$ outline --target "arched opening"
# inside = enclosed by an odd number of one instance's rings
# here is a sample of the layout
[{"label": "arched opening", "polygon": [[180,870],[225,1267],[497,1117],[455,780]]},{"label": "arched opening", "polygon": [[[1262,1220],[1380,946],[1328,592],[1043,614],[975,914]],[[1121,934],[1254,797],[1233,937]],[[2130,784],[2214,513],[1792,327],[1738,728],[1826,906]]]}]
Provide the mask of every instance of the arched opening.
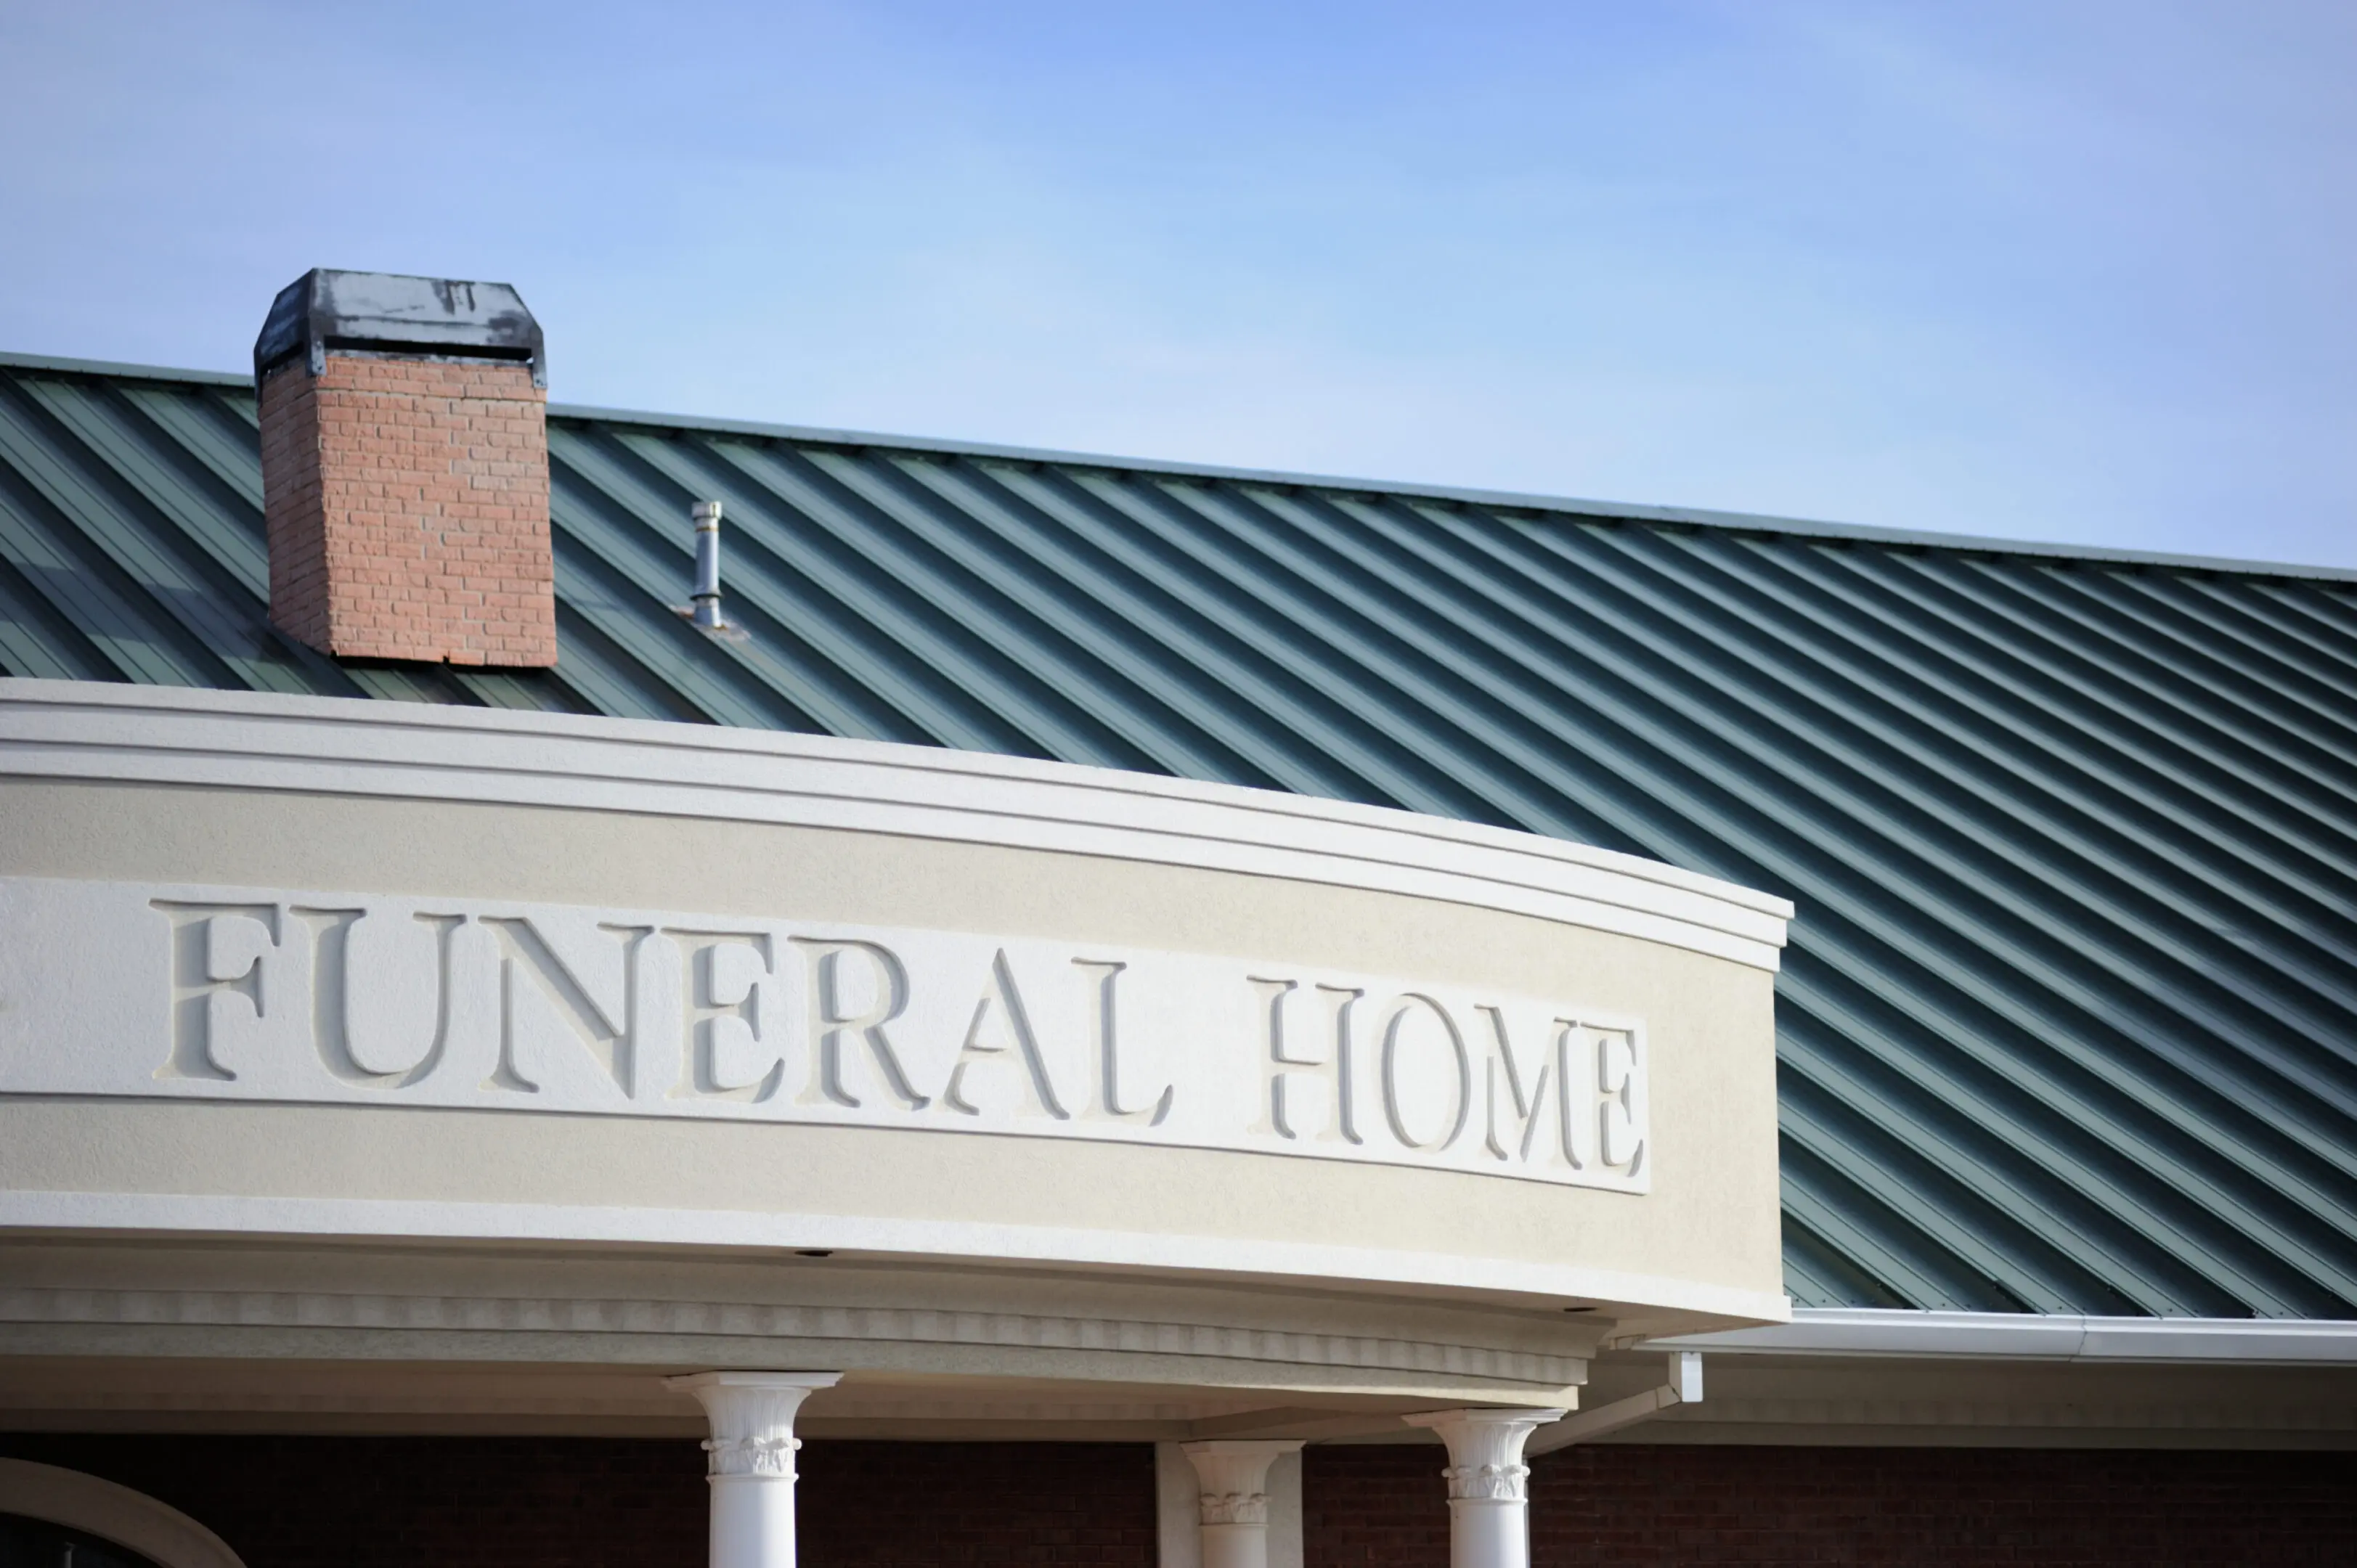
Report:
[{"label": "arched opening", "polygon": [[113,1541],[48,1521],[12,1513],[0,1513],[0,1568],[160,1568],[152,1560]]},{"label": "arched opening", "polygon": [[81,1472],[20,1460],[0,1459],[0,1568],[245,1568],[242,1561],[221,1539],[199,1521],[141,1492]]}]

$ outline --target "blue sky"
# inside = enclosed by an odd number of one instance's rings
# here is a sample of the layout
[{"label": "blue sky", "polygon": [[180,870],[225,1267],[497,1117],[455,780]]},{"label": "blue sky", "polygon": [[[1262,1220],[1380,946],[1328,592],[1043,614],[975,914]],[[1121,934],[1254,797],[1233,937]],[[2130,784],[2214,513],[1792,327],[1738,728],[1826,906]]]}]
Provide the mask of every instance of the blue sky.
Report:
[{"label": "blue sky", "polygon": [[314,264],[511,280],[544,322],[559,401],[1979,533],[2357,566],[2357,5],[2288,0],[1891,4],[1218,5],[136,5],[0,2],[0,349],[235,370],[277,287]]}]

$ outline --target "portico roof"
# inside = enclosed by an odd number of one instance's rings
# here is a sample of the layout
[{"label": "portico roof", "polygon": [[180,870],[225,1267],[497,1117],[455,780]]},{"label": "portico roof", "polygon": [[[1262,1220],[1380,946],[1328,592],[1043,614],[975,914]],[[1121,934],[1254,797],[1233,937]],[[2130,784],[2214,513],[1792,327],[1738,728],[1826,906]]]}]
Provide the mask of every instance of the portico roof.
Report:
[{"label": "portico roof", "polygon": [[[2357,1317],[2357,580],[2332,571],[2075,550],[553,406],[549,423],[561,662],[532,675],[333,662],[269,627],[253,396],[246,377],[0,357],[0,674],[548,709],[831,734],[1051,758],[1390,805],[1623,850],[1789,897],[1799,907],[1778,983],[1786,1284],[1799,1304],[2126,1316]],[[726,502],[727,637],[683,618],[694,553],[688,505]]]}]

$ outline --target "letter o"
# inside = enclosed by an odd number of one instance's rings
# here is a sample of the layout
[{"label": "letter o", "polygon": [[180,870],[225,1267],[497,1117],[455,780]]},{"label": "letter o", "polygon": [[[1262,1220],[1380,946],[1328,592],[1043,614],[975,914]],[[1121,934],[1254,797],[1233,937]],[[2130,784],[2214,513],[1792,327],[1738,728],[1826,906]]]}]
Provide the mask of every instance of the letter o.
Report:
[{"label": "letter o", "polygon": [[[1444,1150],[1453,1146],[1468,1123],[1470,1110],[1471,1060],[1461,1033],[1447,1008],[1429,995],[1409,992],[1395,998],[1385,1009],[1381,1034],[1381,1089],[1386,1118],[1394,1135],[1405,1148],[1421,1151]],[[1429,1142],[1418,1142],[1408,1130],[1399,1092],[1397,1066],[1402,1026],[1418,1004],[1440,1021],[1453,1056],[1457,1074],[1448,1133]]]}]

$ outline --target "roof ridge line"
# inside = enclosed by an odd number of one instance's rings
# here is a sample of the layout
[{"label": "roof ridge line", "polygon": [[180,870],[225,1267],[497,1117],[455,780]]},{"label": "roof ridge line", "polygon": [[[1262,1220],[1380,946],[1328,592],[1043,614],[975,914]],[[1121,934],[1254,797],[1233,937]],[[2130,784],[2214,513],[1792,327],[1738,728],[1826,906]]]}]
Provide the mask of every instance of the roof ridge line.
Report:
[{"label": "roof ridge line", "polygon": [[[1598,519],[1984,554],[2013,555],[2057,562],[2150,567],[2294,580],[2357,583],[2357,569],[1938,532],[1719,510],[1189,462],[705,416],[681,415],[551,402],[550,417],[587,423],[627,424],[843,446],[1089,467],[1293,488],[1308,488]],[[252,388],[250,373],[201,371],[0,350],[0,368]]]},{"label": "roof ridge line", "polygon": [[0,350],[0,368],[48,371],[79,374],[119,376],[145,380],[240,386],[251,391],[253,383],[253,373],[218,371]]}]

